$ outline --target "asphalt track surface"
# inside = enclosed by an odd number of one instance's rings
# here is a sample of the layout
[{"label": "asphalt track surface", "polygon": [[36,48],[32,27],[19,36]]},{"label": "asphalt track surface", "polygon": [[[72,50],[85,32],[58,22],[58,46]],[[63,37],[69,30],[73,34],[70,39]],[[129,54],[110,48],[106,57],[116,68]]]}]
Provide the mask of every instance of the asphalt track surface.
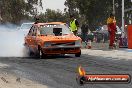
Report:
[{"label": "asphalt track surface", "polygon": [[104,74],[115,74],[130,73],[128,74],[132,75],[132,60],[127,61],[121,60],[117,60],[117,61],[110,59],[109,60],[106,58],[100,57],[96,57],[83,54],[80,58],[75,58],[74,56],[70,55],[65,56],[61,57],[51,57],[48,59],[41,59],[25,57],[14,57],[0,58],[0,62],[6,64],[10,65],[9,66],[5,68],[1,68],[1,71],[4,71],[9,72],[23,78],[23,77],[37,82],[38,83],[45,85],[46,85],[50,88],[131,88],[132,86],[131,82],[130,84],[87,84],[83,86],[79,86],[76,81],[77,71],[78,73],[77,69],[79,65],[82,65],[89,74]]},{"label": "asphalt track surface", "polygon": [[34,81],[40,84],[42,84],[48,86],[48,88],[132,88],[132,83],[126,84],[87,84],[83,86],[78,85],[76,81],[76,79],[78,72],[78,66],[81,65],[85,68],[86,72],[89,74],[128,74],[132,75],[132,59],[127,60],[115,58],[106,58],[102,56],[99,56],[89,55],[85,49],[82,49],[82,56],[77,58],[73,55],[59,56],[49,57],[46,59],[40,59],[32,57],[0,57],[0,63],[8,65],[3,68],[0,68],[0,72],[5,72],[9,73],[14,74],[21,78],[26,78],[30,80]]}]

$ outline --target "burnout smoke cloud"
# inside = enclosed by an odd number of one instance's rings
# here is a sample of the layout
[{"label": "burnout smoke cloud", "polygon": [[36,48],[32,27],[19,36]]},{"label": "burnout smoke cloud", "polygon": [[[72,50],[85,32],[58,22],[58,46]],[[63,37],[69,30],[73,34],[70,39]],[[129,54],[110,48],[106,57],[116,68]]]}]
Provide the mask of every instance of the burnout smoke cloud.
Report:
[{"label": "burnout smoke cloud", "polygon": [[8,24],[10,23],[4,25],[0,25],[0,57],[26,57],[27,55],[26,50],[23,45],[24,41],[24,36],[20,36],[23,35],[17,30],[17,26],[12,24]]}]

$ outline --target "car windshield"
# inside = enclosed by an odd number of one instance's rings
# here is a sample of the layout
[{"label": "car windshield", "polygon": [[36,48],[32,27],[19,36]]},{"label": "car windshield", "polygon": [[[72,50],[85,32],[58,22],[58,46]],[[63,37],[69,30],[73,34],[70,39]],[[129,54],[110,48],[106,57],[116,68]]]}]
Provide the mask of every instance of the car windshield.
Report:
[{"label": "car windshield", "polygon": [[59,36],[66,34],[71,34],[72,33],[68,27],[64,25],[48,25],[44,26],[41,26],[40,30],[40,34],[48,35],[52,35]]},{"label": "car windshield", "polygon": [[32,25],[33,24],[22,24],[21,29],[25,30],[23,29],[27,30],[25,29],[30,29]]}]

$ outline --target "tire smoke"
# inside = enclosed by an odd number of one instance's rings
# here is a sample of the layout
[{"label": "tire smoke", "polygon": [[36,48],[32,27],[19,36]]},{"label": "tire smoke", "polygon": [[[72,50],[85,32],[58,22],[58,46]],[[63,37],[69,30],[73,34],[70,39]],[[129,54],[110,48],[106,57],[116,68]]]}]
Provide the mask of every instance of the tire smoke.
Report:
[{"label": "tire smoke", "polygon": [[28,55],[27,56],[27,51],[23,44],[24,44],[24,34],[22,37],[22,33],[18,30],[17,29],[18,26],[11,24],[7,23],[9,24],[1,25],[0,26],[0,57],[27,57]]}]

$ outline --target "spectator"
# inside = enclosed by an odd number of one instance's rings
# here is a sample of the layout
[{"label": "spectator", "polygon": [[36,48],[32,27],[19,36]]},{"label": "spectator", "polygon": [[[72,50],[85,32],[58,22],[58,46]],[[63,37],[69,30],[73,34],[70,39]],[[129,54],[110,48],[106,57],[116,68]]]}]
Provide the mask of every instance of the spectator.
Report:
[{"label": "spectator", "polygon": [[87,37],[88,31],[88,24],[87,26],[86,22],[82,25],[81,29],[82,35],[82,39],[85,43]]},{"label": "spectator", "polygon": [[79,25],[78,21],[74,18],[74,15],[70,15],[70,21],[71,19],[70,24],[70,30],[75,34],[73,35],[77,35],[77,33]]},{"label": "spectator", "polygon": [[115,36],[116,28],[116,22],[115,18],[113,14],[110,14],[109,18],[107,19],[107,23],[109,35],[110,37],[109,38],[110,42],[109,45],[109,49],[113,49],[114,47]]}]

